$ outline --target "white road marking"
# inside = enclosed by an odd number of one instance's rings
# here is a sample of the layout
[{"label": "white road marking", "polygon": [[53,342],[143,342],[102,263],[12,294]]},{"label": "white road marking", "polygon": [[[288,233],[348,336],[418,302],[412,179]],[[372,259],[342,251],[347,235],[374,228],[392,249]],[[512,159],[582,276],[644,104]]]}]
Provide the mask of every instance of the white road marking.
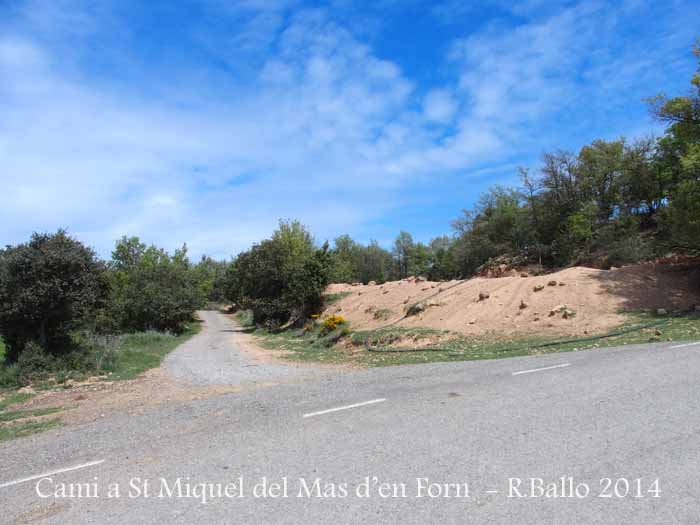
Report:
[{"label": "white road marking", "polygon": [[321,415],[344,410],[360,407],[383,402],[387,400],[384,398],[376,399],[364,402],[343,406],[320,411],[303,414],[303,418],[306,418]]},{"label": "white road marking", "polygon": [[98,460],[74,466],[56,470],[36,475],[7,482],[0,485],[0,489],[34,480],[40,479],[59,474],[86,468],[104,463],[105,460]]},{"label": "white road marking", "polygon": [[570,366],[570,363],[562,363],[564,364],[555,365],[547,367],[540,368],[514,372],[511,374],[514,376],[548,370],[567,367]]},{"label": "white road marking", "polygon": [[700,345],[700,341],[696,342],[671,346],[669,347],[672,349],[687,347],[691,346]]}]

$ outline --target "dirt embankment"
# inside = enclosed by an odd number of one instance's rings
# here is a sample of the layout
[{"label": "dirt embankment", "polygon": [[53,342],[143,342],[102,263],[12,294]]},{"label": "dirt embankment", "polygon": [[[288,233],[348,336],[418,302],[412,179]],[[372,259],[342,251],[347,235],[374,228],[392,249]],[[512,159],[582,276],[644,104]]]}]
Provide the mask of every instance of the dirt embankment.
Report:
[{"label": "dirt embankment", "polygon": [[694,270],[685,266],[649,264],[602,270],[579,267],[566,269],[543,276],[509,276],[497,278],[478,277],[464,281],[432,282],[413,278],[377,285],[332,284],[327,293],[347,293],[345,297],[328,306],[325,314],[337,313],[345,317],[355,330],[374,329],[401,318],[410,305],[421,303],[425,310],[401,321],[398,326],[409,327],[426,327],[476,336],[491,334],[505,336],[520,335],[580,335],[604,332],[625,321],[624,311],[664,308],[669,310],[685,308],[700,303],[700,294],[693,290]]}]

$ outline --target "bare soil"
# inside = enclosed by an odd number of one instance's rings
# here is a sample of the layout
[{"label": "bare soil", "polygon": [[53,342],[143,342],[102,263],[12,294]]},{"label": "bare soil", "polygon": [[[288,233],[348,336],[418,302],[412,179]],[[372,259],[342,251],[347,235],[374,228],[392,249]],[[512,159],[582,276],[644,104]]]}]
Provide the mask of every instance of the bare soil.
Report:
[{"label": "bare soil", "polygon": [[[332,284],[326,293],[344,292],[348,295],[328,306],[323,315],[338,314],[346,318],[354,330],[375,329],[402,318],[411,304],[422,303],[426,309],[417,315],[401,320],[397,326],[430,328],[455,332],[470,336],[496,335],[506,337],[518,336],[581,335],[605,332],[625,321],[625,312],[663,308],[670,310],[684,309],[700,303],[700,293],[693,289],[697,268],[682,265],[649,263],[608,270],[575,267],[540,276],[509,275],[497,278],[478,277],[463,281],[433,282],[412,278],[376,285]],[[374,313],[379,310],[388,310],[392,313],[379,320]]]}]

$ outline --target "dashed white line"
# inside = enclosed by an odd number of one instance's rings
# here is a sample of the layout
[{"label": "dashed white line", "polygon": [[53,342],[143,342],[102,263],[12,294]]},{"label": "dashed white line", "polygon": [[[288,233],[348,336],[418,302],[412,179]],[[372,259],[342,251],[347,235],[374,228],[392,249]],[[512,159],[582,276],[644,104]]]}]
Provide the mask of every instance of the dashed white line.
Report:
[{"label": "dashed white line", "polygon": [[59,469],[52,471],[15,480],[0,484],[0,489],[34,480],[40,479],[59,474],[86,468],[104,463],[105,460],[98,460],[70,467]]},{"label": "dashed white line", "polygon": [[700,341],[696,342],[690,343],[670,346],[671,349],[681,348],[686,347],[700,345]]},{"label": "dashed white line", "polygon": [[552,366],[534,369],[525,370],[511,373],[514,376],[532,373],[536,372],[549,370],[566,367],[570,366],[570,363],[564,363],[562,364],[554,365]]},{"label": "dashed white line", "polygon": [[383,402],[387,400],[384,398],[379,398],[374,400],[343,406],[329,409],[315,412],[307,413],[303,415],[303,418],[307,418],[339,411],[360,407]]}]

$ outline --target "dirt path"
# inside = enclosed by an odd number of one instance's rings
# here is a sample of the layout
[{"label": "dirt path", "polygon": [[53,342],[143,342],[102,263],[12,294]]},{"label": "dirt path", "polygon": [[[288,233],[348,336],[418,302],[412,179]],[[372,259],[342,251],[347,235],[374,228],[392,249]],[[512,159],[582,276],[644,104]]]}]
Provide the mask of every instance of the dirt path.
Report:
[{"label": "dirt path", "polygon": [[197,314],[205,323],[201,332],[169,354],[163,364],[165,372],[178,381],[197,386],[218,385],[239,386],[264,383],[275,383],[293,378],[303,378],[316,376],[328,370],[315,366],[301,365],[274,359],[254,346],[246,333],[227,316],[215,311],[202,311]]},{"label": "dirt path", "polygon": [[202,330],[191,339],[170,353],[160,367],[148,371],[136,379],[124,381],[105,381],[99,378],[81,382],[69,382],[64,389],[34,392],[31,388],[25,390],[37,394],[27,402],[14,406],[13,409],[60,408],[61,412],[56,414],[64,424],[80,424],[119,414],[137,415],[152,407],[164,404],[190,401],[239,391],[245,389],[291,381],[298,381],[338,371],[333,367],[318,367],[289,363],[272,357],[266,352],[255,346],[250,335],[244,333],[231,319],[220,313],[211,311],[197,312],[203,323]]}]

